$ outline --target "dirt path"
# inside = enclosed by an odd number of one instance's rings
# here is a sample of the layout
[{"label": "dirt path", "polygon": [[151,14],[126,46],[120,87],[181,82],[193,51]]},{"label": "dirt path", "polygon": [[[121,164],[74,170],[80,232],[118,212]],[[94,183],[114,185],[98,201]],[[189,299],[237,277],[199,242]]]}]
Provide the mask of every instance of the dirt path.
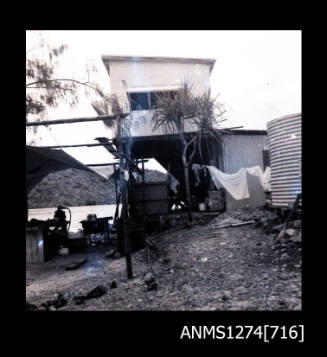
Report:
[{"label": "dirt path", "polygon": [[[198,225],[172,232],[168,231],[151,239],[160,247],[160,255],[151,254],[151,269],[158,284],[157,290],[147,291],[143,278],[147,270],[144,250],[136,253],[132,256],[134,279],[130,280],[126,279],[124,258],[113,260],[103,260],[104,252],[99,252],[89,256],[88,264],[76,270],[65,272],[64,267],[67,263],[67,258],[60,258],[36,267],[27,266],[27,282],[26,293],[27,301],[38,306],[47,300],[53,299],[56,293],[62,293],[69,302],[59,310],[301,310],[301,244],[286,244],[278,250],[273,249],[272,236],[264,235],[261,229],[255,229],[253,225],[221,229],[216,228],[226,222],[235,222],[225,214],[214,219],[206,225]],[[99,284],[103,284],[108,289],[107,293],[99,298],[88,300],[82,305],[75,305],[72,300],[74,295],[88,292]],[[117,288],[109,288],[113,280],[117,283]],[[76,258],[86,256],[80,253]]]}]

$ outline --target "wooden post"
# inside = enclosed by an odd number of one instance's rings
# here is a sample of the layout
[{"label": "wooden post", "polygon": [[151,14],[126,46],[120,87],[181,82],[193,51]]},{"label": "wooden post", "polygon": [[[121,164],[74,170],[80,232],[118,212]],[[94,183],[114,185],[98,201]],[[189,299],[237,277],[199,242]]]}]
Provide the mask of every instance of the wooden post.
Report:
[{"label": "wooden post", "polygon": [[193,220],[192,214],[191,199],[190,189],[189,180],[189,172],[187,160],[187,144],[184,135],[183,139],[184,147],[182,158],[182,159],[184,170],[184,178],[186,193],[186,197],[188,213],[188,218],[191,223]]},{"label": "wooden post", "polygon": [[142,199],[143,211],[143,215],[147,214],[146,213],[145,196],[145,172],[143,156],[142,157],[142,187]]},{"label": "wooden post", "polygon": [[126,265],[126,271],[128,280],[129,279],[133,278],[132,265],[131,260],[131,256],[130,241],[128,233],[128,227],[127,223],[128,217],[127,201],[127,197],[125,177],[125,158],[122,137],[121,119],[118,115],[117,120],[117,134],[119,146],[119,151],[120,183],[120,187],[122,202],[122,215],[123,225],[124,245]]},{"label": "wooden post", "polygon": [[26,224],[28,221],[28,191],[26,186],[25,188],[25,192],[26,198],[25,196],[26,202]]},{"label": "wooden post", "polygon": [[114,169],[114,173],[113,177],[114,175],[115,189],[116,201],[116,205],[118,205],[119,204],[118,195],[117,183],[117,179],[115,177],[116,168],[116,164],[114,163],[113,165]]}]

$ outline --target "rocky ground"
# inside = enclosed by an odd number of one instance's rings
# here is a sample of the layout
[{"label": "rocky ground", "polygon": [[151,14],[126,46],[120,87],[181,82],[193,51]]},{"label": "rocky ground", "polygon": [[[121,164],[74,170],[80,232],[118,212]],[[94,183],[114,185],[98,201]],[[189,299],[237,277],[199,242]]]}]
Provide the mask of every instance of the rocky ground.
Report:
[{"label": "rocky ground", "polygon": [[[105,249],[99,249],[86,253],[57,258],[41,265],[28,265],[26,273],[26,300],[40,308],[42,303],[55,299],[60,293],[67,302],[59,311],[64,310],[301,310],[301,229],[299,220],[290,223],[289,231],[279,243],[274,243],[274,238],[278,232],[278,219],[273,213],[257,210],[253,212],[242,212],[224,213],[215,217],[197,215],[195,224],[187,226],[181,224],[149,239],[159,248],[149,250],[150,263],[148,267],[146,260],[146,249],[132,254],[134,279],[126,279],[125,258],[105,258]],[[101,297],[87,299],[80,306],[73,300],[74,296],[88,293],[100,284],[107,290]],[[67,263],[86,256],[89,260],[77,270],[65,271]],[[221,226],[250,220],[256,221],[247,225],[219,229]],[[179,216],[175,221],[183,222]]]}]

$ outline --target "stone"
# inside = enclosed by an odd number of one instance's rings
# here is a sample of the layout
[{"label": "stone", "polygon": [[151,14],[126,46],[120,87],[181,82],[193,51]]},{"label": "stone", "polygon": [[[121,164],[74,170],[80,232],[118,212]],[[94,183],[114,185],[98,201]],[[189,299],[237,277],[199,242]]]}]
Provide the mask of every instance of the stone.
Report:
[{"label": "stone", "polygon": [[155,280],[155,279],[152,273],[150,272],[146,274],[144,278],[145,283],[148,284],[149,284]]},{"label": "stone", "polygon": [[293,229],[287,229],[286,231],[285,229],[285,234],[291,237],[296,235],[297,231]]},{"label": "stone", "polygon": [[278,283],[274,286],[274,290],[279,291],[283,291],[285,287],[284,286],[283,284]]},{"label": "stone", "polygon": [[296,220],[295,219],[292,223],[292,226],[295,228],[301,228],[302,226],[302,220],[300,219]]},{"label": "stone", "polygon": [[239,280],[243,278],[242,275],[236,274],[234,274],[230,276],[230,279],[233,280]]},{"label": "stone", "polygon": [[240,294],[244,294],[248,292],[248,290],[244,287],[240,286],[242,287],[239,287],[235,289],[235,293]]},{"label": "stone", "polygon": [[111,249],[107,251],[105,255],[105,258],[108,258],[114,256],[115,252],[115,250],[113,249]]},{"label": "stone", "polygon": [[287,280],[289,277],[290,276],[286,273],[280,273],[279,278],[282,280]]},{"label": "stone", "polygon": [[117,251],[116,251],[113,256],[113,257],[117,259],[120,258],[121,258],[121,254]]},{"label": "stone", "polygon": [[260,221],[259,221],[262,226],[267,224],[267,218],[261,218]]},{"label": "stone", "polygon": [[269,221],[273,221],[278,219],[278,215],[276,213],[272,212],[268,212],[267,217],[267,218]]},{"label": "stone", "polygon": [[282,260],[280,261],[285,261],[290,259],[289,255],[287,253],[283,253],[280,258]]},{"label": "stone", "polygon": [[300,232],[299,234],[291,237],[290,240],[295,243],[301,243],[302,241],[302,235]]},{"label": "stone", "polygon": [[156,282],[152,281],[153,282],[149,283],[147,287],[147,291],[155,290],[157,287],[158,286]]},{"label": "stone", "polygon": [[278,225],[276,225],[272,227],[271,232],[273,233],[277,233],[281,231],[283,229],[284,225],[282,224]]}]

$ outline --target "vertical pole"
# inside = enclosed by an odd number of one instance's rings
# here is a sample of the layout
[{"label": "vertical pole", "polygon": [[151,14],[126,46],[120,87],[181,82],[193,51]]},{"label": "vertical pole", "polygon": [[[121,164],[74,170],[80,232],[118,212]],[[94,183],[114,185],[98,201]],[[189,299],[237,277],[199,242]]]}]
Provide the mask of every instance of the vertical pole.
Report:
[{"label": "vertical pole", "polygon": [[119,203],[118,196],[117,179],[115,177],[116,168],[116,164],[114,162],[113,168],[114,166],[114,177],[115,187],[116,201],[116,205],[120,204]]},{"label": "vertical pole", "polygon": [[127,230],[127,221],[128,217],[127,206],[127,199],[126,190],[125,175],[124,171],[125,167],[124,152],[122,137],[121,119],[119,115],[117,118],[117,135],[119,143],[119,156],[120,178],[120,188],[122,200],[122,214],[123,226],[124,244],[126,267],[127,278],[130,279],[133,277],[132,268],[131,258],[130,243],[129,236]]},{"label": "vertical pole", "polygon": [[25,192],[26,198],[25,196],[26,200],[26,224],[28,221],[28,191],[26,186],[25,188]]},{"label": "vertical pole", "polygon": [[145,176],[144,161],[143,154],[141,158],[142,162],[142,197],[143,211],[143,215],[147,214],[146,213],[145,200]]}]

